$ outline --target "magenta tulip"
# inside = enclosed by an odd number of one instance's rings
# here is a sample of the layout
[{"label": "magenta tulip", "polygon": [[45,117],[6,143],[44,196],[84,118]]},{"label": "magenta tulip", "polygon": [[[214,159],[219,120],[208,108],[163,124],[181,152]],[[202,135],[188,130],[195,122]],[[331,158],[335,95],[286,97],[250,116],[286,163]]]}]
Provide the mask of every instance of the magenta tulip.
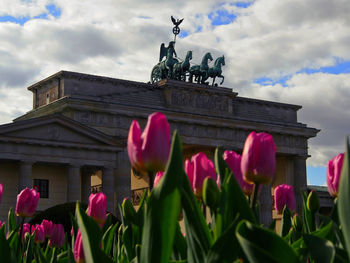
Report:
[{"label": "magenta tulip", "polygon": [[134,169],[143,174],[151,173],[155,173],[159,171],[164,171],[169,156],[170,148],[170,128],[168,123],[164,114],[157,112],[150,115],[146,126],[142,134],[141,133],[141,129],[137,121],[133,119],[129,132],[127,144],[128,153],[131,164]]},{"label": "magenta tulip", "polygon": [[245,194],[246,195],[250,196],[251,195],[253,190],[254,184],[246,183],[248,182],[244,181],[243,176],[241,170],[241,161],[242,157],[238,154],[233,151],[225,151],[223,155],[223,158],[231,170],[242,190]]},{"label": "magenta tulip", "polygon": [[2,201],[3,190],[3,186],[1,183],[0,185],[0,204]]},{"label": "magenta tulip", "polygon": [[48,220],[44,219],[41,224],[42,225],[44,229],[45,237],[50,237],[52,230],[53,226],[53,222]]},{"label": "magenta tulip", "polygon": [[280,214],[282,213],[285,205],[292,211],[296,211],[296,202],[294,193],[292,185],[282,184],[276,187],[274,191],[275,209],[279,215]]},{"label": "magenta tulip", "polygon": [[327,173],[327,183],[329,194],[334,197],[337,197],[338,193],[339,185],[344,158],[344,153],[340,153],[328,162]]},{"label": "magenta tulip", "polygon": [[106,210],[107,208],[107,199],[104,193],[100,192],[99,193],[93,194],[90,195],[89,200],[88,211],[88,215],[94,219],[98,224],[104,224],[107,218]]},{"label": "magenta tulip", "polygon": [[[23,229],[21,239],[23,239],[26,233],[30,233],[30,224],[28,223],[24,223],[23,225]],[[21,230],[18,231],[19,237],[21,233]]]},{"label": "magenta tulip", "polygon": [[155,188],[157,186],[164,174],[164,172],[160,171],[158,172],[157,172],[154,180],[154,184],[153,184]]},{"label": "magenta tulip", "polygon": [[30,217],[35,213],[38,203],[40,196],[40,195],[36,190],[32,189],[25,188],[25,189],[21,191],[19,195],[17,195],[16,214],[17,216],[26,217]]},{"label": "magenta tulip", "polygon": [[203,197],[202,196],[202,192],[203,184],[205,178],[208,177],[212,178],[216,182],[217,178],[213,162],[207,158],[205,154],[201,152],[191,157],[191,162],[187,161],[186,159],[185,166],[185,170],[187,174],[195,195],[199,198]]},{"label": "magenta tulip", "polygon": [[63,246],[65,242],[65,233],[64,228],[62,224],[53,224],[52,230],[50,238],[49,243],[48,243],[50,247],[63,247]]},{"label": "magenta tulip", "polygon": [[83,244],[80,230],[78,230],[78,231],[74,246],[74,258],[76,263],[81,263],[85,262],[84,250],[83,249]]},{"label": "magenta tulip", "polygon": [[276,147],[273,138],[270,134],[264,133],[259,133],[251,132],[246,139],[242,155],[241,166],[241,170],[244,176],[244,180],[250,183],[256,183],[269,184],[273,180],[276,166]]},{"label": "magenta tulip", "polygon": [[35,237],[34,242],[39,243],[40,243],[44,242],[45,238],[45,231],[43,226],[38,224],[34,225],[36,226],[33,225],[31,229],[31,231],[33,234],[35,230],[36,231],[35,233]]}]

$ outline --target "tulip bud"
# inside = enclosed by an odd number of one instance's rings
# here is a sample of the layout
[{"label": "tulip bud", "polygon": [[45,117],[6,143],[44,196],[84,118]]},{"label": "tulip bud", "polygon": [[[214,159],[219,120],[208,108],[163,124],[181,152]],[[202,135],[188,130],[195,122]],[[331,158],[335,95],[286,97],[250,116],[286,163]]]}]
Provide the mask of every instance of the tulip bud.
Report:
[{"label": "tulip bud", "polygon": [[303,222],[301,218],[298,214],[294,214],[292,222],[293,225],[295,230],[298,232],[302,232],[303,224]]},{"label": "tulip bud", "polygon": [[328,162],[327,173],[327,182],[328,190],[331,196],[336,197],[337,197],[338,193],[339,185],[341,174],[344,158],[344,153],[341,153],[336,156]]},{"label": "tulip bud", "polygon": [[15,209],[15,211],[17,216],[26,217],[30,217],[35,213],[38,203],[40,196],[40,195],[35,189],[31,189],[25,188],[25,189],[21,191],[19,195],[17,195],[16,211]]},{"label": "tulip bud", "polygon": [[203,200],[206,205],[212,210],[215,210],[220,204],[220,195],[221,195],[216,183],[212,178],[208,177],[206,178],[205,179],[203,185]]},{"label": "tulip bud", "polygon": [[160,171],[159,170],[156,174],[154,181],[154,182],[153,186],[156,187],[160,181],[164,174],[164,172]]},{"label": "tulip bud", "polygon": [[44,242],[45,238],[45,231],[43,226],[38,224],[34,225],[36,226],[32,226],[31,231],[33,234],[35,231],[35,237],[34,242],[36,243],[40,243]]},{"label": "tulip bud", "polygon": [[44,219],[41,224],[42,225],[44,229],[45,237],[50,237],[52,231],[53,223],[54,222]]},{"label": "tulip bud", "polygon": [[313,213],[315,213],[319,210],[320,206],[320,202],[317,193],[313,190],[312,189],[308,196],[307,201],[307,209]]},{"label": "tulip bud", "polygon": [[273,137],[269,134],[265,133],[259,133],[251,132],[248,136],[245,142],[243,151],[242,156],[241,164],[241,168],[245,181],[249,183],[268,184],[273,180],[275,171],[276,163],[276,147],[274,143]]},{"label": "tulip bud", "polygon": [[193,156],[192,156],[190,164],[189,162],[185,163],[185,170],[189,178],[190,183],[192,180],[192,187],[197,198],[202,198],[202,194],[203,184],[205,178],[208,177],[212,178],[216,182],[217,178],[213,162],[211,160],[207,159],[206,155],[201,152]]},{"label": "tulip bud", "polygon": [[104,193],[100,192],[95,194],[90,194],[89,200],[88,211],[88,215],[94,219],[98,224],[104,224],[107,218],[106,212],[107,204],[107,199]]},{"label": "tulip bud", "polygon": [[48,243],[50,247],[63,247],[63,246],[65,242],[65,233],[64,228],[62,224],[53,224],[53,226],[50,238],[49,243]]},{"label": "tulip bud", "polygon": [[155,173],[159,171],[164,171],[170,152],[170,128],[168,123],[164,114],[157,112],[150,115],[144,131],[141,135],[141,129],[136,119],[132,123],[129,132],[127,144],[128,153],[131,164],[134,169],[143,174],[150,173]]},{"label": "tulip bud", "polygon": [[135,222],[136,218],[136,212],[130,200],[126,198],[123,201],[122,206],[123,216],[130,222]]},{"label": "tulip bud", "polygon": [[275,189],[274,193],[275,205],[275,209],[279,215],[280,214],[281,214],[285,205],[291,210],[294,211],[296,210],[296,202],[294,194],[293,187],[289,185],[285,184],[281,184],[283,185],[278,185]]},{"label": "tulip bud", "polygon": [[[24,238],[26,233],[29,233],[30,235],[30,224],[28,223],[24,223],[23,226],[22,236],[21,239],[22,239]],[[18,233],[20,236],[20,229]]]},{"label": "tulip bud", "polygon": [[83,248],[83,244],[80,230],[78,230],[78,231],[74,246],[74,258],[76,263],[84,263],[85,261],[85,257]]},{"label": "tulip bud", "polygon": [[242,157],[238,154],[233,151],[225,151],[223,155],[223,158],[229,167],[233,174],[233,175],[240,186],[242,190],[245,195],[250,196],[252,193],[254,185],[246,182],[243,177],[241,169],[241,161]]}]

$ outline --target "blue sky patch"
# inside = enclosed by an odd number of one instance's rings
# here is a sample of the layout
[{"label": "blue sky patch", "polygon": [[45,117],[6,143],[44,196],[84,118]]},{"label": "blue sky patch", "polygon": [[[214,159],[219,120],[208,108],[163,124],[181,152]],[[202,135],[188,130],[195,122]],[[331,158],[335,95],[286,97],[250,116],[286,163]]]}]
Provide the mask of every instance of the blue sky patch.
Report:
[{"label": "blue sky patch", "polygon": [[181,29],[179,36],[180,38],[184,38],[189,35],[189,32],[185,30],[183,30]]},{"label": "blue sky patch", "polygon": [[232,13],[229,13],[227,10],[223,9],[219,9],[218,11],[212,12],[208,14],[208,18],[211,20],[211,24],[214,26],[230,24],[231,23],[236,19],[236,15]]},{"label": "blue sky patch", "polygon": [[283,76],[279,78],[273,79],[274,78],[262,77],[254,80],[254,83],[260,84],[260,85],[264,86],[280,84],[281,85],[284,87],[285,87],[289,86],[285,83],[291,78],[291,75],[286,75],[288,76]]},{"label": "blue sky patch", "polygon": [[325,185],[326,183],[326,178],[327,168],[325,167],[317,166],[315,167],[311,166],[307,166],[307,184],[310,185]]},{"label": "blue sky patch", "polygon": [[322,67],[318,69],[314,69],[306,68],[296,73],[304,73],[309,74],[320,73],[339,74],[346,73],[350,73],[350,61],[346,61],[338,59],[337,60],[336,65],[332,66]]},{"label": "blue sky patch", "polygon": [[47,12],[43,13],[33,17],[26,16],[22,16],[16,17],[7,15],[1,16],[0,17],[0,22],[10,22],[18,24],[23,25],[28,21],[32,19],[48,19],[48,16],[49,14],[55,17],[56,18],[60,16],[61,14],[61,9],[52,4],[46,6]]},{"label": "blue sky patch", "polygon": [[229,5],[234,6],[235,6],[239,8],[246,8],[253,4],[253,2],[238,2],[236,3],[232,3]]}]

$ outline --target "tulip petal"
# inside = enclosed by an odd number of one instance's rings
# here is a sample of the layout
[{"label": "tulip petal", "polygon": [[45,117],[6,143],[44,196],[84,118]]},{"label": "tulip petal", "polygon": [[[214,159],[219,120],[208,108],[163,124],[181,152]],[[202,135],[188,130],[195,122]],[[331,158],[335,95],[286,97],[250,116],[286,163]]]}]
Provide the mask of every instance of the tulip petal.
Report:
[{"label": "tulip petal", "polygon": [[142,162],[142,154],[141,149],[142,145],[141,134],[141,129],[138,122],[135,120],[133,120],[129,130],[128,138],[127,143],[127,147],[129,158],[131,164],[135,169],[139,171],[141,170],[143,165]]}]

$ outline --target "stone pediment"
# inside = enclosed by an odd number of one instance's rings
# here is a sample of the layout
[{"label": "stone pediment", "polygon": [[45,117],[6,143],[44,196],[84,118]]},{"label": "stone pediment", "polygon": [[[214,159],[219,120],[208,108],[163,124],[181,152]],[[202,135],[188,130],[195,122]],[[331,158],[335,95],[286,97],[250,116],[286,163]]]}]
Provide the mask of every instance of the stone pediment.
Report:
[{"label": "stone pediment", "polygon": [[4,125],[0,125],[0,138],[4,139],[7,138],[13,141],[39,143],[50,143],[69,144],[77,146],[79,145],[83,146],[110,146],[115,147],[122,146],[115,139],[101,132],[73,120],[60,114],[55,114],[42,117],[29,119]]}]

